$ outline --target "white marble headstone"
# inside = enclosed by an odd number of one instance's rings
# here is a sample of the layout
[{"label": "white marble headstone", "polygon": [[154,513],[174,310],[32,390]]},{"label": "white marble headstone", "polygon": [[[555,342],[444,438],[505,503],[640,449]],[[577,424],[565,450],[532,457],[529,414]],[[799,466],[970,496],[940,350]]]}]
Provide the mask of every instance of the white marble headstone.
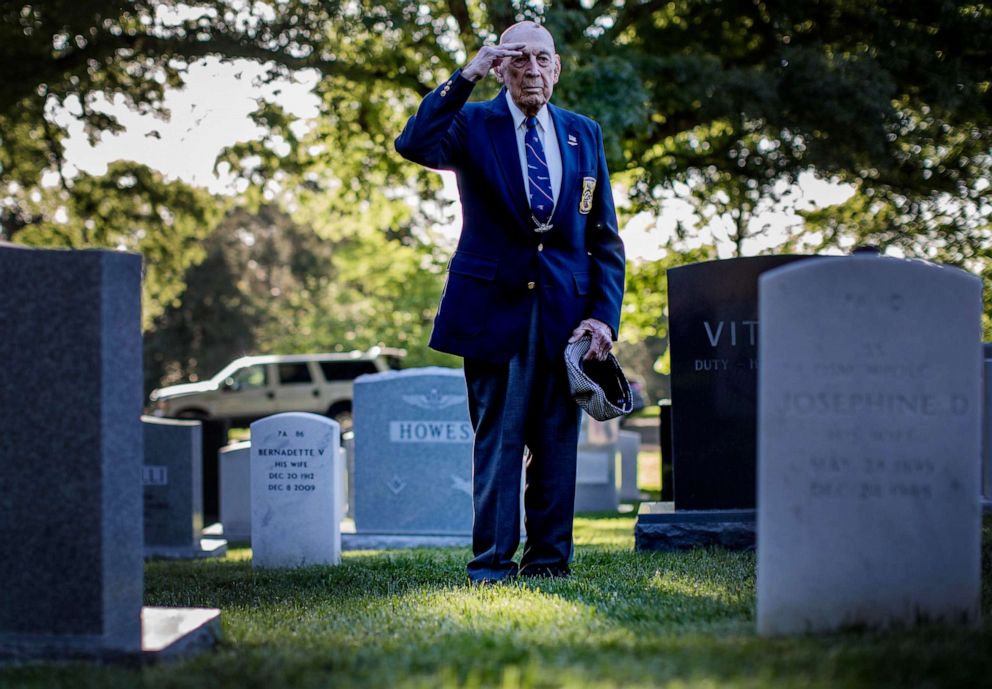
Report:
[{"label": "white marble headstone", "polygon": [[853,256],[804,262],[764,274],[759,289],[758,550],[758,630],[762,635],[834,630],[851,625],[883,626],[929,620],[976,622],[979,614],[980,588],[981,284],[972,274],[923,262],[868,256]]},{"label": "white marble headstone", "polygon": [[268,417],[251,424],[251,536],[254,567],[296,567],[320,564],[338,564],[340,560],[340,502],[342,473],[340,465],[340,431],[337,423],[325,417],[309,413],[293,412]]},{"label": "white marble headstone", "polygon": [[588,512],[615,511],[619,504],[619,496],[616,484],[615,464],[619,446],[619,419],[614,419],[604,422],[594,420],[588,414],[582,413],[577,451],[576,486],[574,512]]},{"label": "white marble headstone", "polygon": [[619,433],[619,443],[621,459],[620,464],[620,490],[619,499],[626,501],[637,501],[642,498],[638,486],[638,456],[640,448],[641,436],[638,432],[622,430]]}]

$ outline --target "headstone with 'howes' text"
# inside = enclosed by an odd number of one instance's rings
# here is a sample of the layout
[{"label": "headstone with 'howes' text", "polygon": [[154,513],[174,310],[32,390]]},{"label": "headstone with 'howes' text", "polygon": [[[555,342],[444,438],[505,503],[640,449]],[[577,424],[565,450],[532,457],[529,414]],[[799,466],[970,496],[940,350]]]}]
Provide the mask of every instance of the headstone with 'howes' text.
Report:
[{"label": "headstone with 'howes' text", "polygon": [[855,625],[913,624],[918,621],[977,622],[980,602],[981,296],[980,279],[957,269],[888,258],[858,256],[808,262],[780,269],[761,277],[760,347],[757,619],[759,634],[776,634],[834,630]]},{"label": "headstone with 'howes' text", "polygon": [[298,567],[322,564],[339,564],[341,551],[340,504],[342,473],[340,465],[340,430],[337,422],[312,413],[290,412],[264,418],[251,424],[251,539],[254,567]]},{"label": "headstone with 'howes' text", "polygon": [[353,405],[355,440],[354,514],[356,533],[469,535],[472,527],[472,450],[474,435],[468,416],[466,384],[462,370],[430,367],[361,376],[355,380]]}]

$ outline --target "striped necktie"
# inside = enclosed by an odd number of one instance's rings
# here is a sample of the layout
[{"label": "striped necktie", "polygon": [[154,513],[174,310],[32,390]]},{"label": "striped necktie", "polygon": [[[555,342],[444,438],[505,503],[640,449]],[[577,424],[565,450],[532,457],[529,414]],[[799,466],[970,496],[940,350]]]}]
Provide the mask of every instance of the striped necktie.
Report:
[{"label": "striped necktie", "polygon": [[529,184],[529,197],[531,209],[538,227],[538,231],[545,231],[550,228],[547,224],[551,217],[554,206],[549,170],[543,146],[538,133],[536,116],[527,117],[526,124],[525,145]]}]

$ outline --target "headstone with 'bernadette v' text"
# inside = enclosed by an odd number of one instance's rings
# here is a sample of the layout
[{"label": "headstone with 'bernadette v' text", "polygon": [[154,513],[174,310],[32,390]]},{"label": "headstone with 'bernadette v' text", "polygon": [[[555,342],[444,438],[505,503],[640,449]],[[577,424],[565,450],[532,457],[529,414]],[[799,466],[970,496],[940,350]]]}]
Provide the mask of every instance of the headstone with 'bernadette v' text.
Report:
[{"label": "headstone with 'bernadette v' text", "polygon": [[328,418],[310,413],[290,412],[264,418],[251,424],[251,540],[254,567],[298,567],[321,564],[339,564],[341,549],[341,506],[343,472],[341,465],[339,424]]},{"label": "headstone with 'bernadette v' text", "polygon": [[761,278],[759,403],[757,620],[759,634],[773,634],[836,630],[847,626],[909,624],[922,620],[977,622],[980,600],[981,311],[981,281],[964,271],[923,262],[864,256],[804,262],[771,272]]}]

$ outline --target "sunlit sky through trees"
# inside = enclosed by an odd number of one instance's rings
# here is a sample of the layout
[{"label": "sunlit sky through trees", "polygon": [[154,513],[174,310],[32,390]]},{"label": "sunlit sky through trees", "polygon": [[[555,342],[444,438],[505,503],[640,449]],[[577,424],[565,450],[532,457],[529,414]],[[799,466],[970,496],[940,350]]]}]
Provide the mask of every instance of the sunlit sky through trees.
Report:
[{"label": "sunlit sky through trees", "polygon": [[[317,98],[310,92],[317,75],[303,73],[294,82],[259,83],[260,66],[245,60],[223,62],[212,57],[191,65],[182,90],[171,90],[165,100],[172,117],[167,121],[135,112],[122,105],[106,104],[127,128],[122,134],[106,135],[95,147],[89,145],[80,127],[70,117],[58,117],[59,122],[69,124],[72,134],[66,143],[67,159],[71,166],[93,174],[102,174],[110,162],[121,159],[143,163],[167,175],[221,194],[231,194],[245,190],[224,168],[214,171],[215,158],[223,147],[258,137],[262,130],[249,118],[259,99],[275,101],[303,120],[317,116]],[[796,201],[766,211],[755,219],[756,227],[769,226],[768,233],[750,240],[744,251],[751,254],[780,243],[785,229],[802,221],[791,210],[826,206],[846,200],[852,192],[849,186],[834,184],[805,173],[791,192]],[[691,225],[693,215],[688,204],[675,198],[667,202],[661,215],[640,214],[621,223],[629,258],[652,260],[664,255],[663,248],[678,222]],[[721,242],[722,231],[718,220],[701,231],[688,233],[687,246],[697,246],[715,237],[721,256],[731,256],[734,247],[728,242]],[[460,227],[460,213],[454,212],[454,224],[440,228],[442,236],[453,242]],[[445,195],[457,203],[453,174],[445,173]],[[615,197],[622,207],[624,194],[616,188]]]}]

